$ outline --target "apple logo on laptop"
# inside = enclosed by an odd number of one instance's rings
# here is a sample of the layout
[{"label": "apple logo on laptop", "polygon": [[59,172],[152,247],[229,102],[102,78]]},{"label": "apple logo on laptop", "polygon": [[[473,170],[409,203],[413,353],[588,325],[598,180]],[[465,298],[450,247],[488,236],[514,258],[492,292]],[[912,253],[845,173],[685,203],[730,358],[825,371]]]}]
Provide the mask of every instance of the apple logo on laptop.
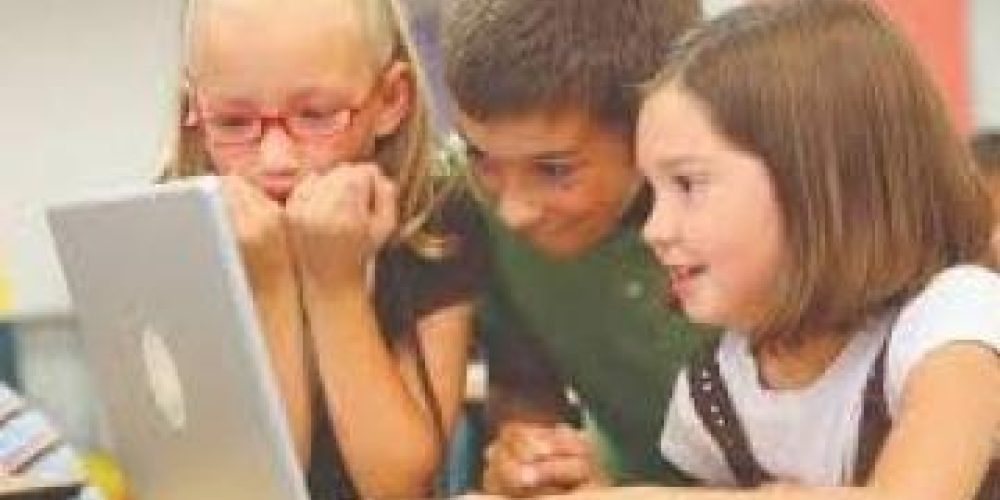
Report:
[{"label": "apple logo on laptop", "polygon": [[185,400],[182,386],[173,357],[162,336],[155,332],[152,327],[147,326],[142,332],[141,338],[143,354],[148,382],[157,409],[172,431],[182,430],[186,424]]}]

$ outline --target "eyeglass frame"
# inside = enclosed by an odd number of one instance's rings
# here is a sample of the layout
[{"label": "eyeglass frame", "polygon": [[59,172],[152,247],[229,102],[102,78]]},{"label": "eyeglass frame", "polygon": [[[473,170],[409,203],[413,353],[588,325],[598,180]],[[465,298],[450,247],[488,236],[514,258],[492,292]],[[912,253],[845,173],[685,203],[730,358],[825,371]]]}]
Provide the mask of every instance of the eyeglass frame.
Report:
[{"label": "eyeglass frame", "polygon": [[220,139],[219,129],[212,130],[211,115],[201,104],[211,100],[204,97],[203,91],[195,83],[195,79],[189,75],[185,82],[188,98],[185,113],[184,126],[199,128],[208,140],[221,146],[236,147],[258,146],[271,126],[279,126],[290,137],[299,142],[307,142],[328,140],[346,135],[357,124],[357,116],[362,113],[383,85],[386,71],[393,61],[391,59],[377,79],[369,88],[366,94],[357,105],[342,107],[332,111],[330,115],[331,119],[347,114],[343,124],[330,124],[330,130],[319,131],[311,130],[303,130],[304,125],[297,125],[292,121],[301,110],[297,110],[290,113],[286,110],[280,113],[261,113],[256,111],[240,117],[250,119],[247,130],[241,134],[245,137],[230,140]]}]

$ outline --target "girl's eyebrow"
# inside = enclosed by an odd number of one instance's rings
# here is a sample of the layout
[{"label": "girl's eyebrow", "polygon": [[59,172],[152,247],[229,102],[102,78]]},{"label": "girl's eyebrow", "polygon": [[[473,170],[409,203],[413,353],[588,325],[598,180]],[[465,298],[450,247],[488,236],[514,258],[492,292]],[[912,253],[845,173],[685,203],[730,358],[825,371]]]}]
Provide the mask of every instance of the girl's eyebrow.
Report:
[{"label": "girl's eyebrow", "polygon": [[654,169],[665,172],[671,172],[690,165],[704,163],[704,158],[694,155],[681,155],[659,160],[654,163]]},{"label": "girl's eyebrow", "polygon": [[328,98],[332,100],[348,102],[351,97],[348,93],[341,89],[335,89],[331,87],[308,86],[297,90],[291,94],[291,100],[296,101],[319,97],[324,98]]},{"label": "girl's eyebrow", "polygon": [[251,99],[236,97],[214,96],[208,93],[208,102],[212,103],[215,107],[231,109],[241,109],[239,110],[247,109],[251,110],[255,108],[254,104]]}]

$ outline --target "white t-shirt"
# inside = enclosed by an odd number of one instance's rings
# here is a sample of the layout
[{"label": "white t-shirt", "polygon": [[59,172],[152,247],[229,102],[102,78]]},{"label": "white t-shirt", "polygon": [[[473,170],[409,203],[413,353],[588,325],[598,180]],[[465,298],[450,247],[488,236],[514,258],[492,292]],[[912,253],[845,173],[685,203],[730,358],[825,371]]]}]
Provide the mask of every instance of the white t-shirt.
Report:
[{"label": "white t-shirt", "polygon": [[[779,479],[809,485],[849,485],[853,475],[864,388],[894,313],[873,321],[854,336],[820,378],[807,387],[793,390],[771,390],[761,386],[755,361],[743,335],[729,331],[722,339],[717,355],[720,371],[755,457],[762,467]],[[894,326],[886,355],[884,392],[891,417],[897,416],[904,384],[911,369],[933,350],[957,341],[981,342],[1000,353],[1000,275],[982,267],[966,265],[943,270],[914,298],[902,308]],[[737,484],[723,454],[696,414],[690,395],[687,375],[683,372],[678,378],[666,416],[660,446],[665,459],[710,485],[731,486]]]}]

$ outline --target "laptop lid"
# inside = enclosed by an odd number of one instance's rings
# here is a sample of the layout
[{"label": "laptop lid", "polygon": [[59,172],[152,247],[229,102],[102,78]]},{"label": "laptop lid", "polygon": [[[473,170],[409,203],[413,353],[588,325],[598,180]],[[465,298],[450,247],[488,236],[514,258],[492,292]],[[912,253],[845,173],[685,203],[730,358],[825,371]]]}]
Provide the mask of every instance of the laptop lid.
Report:
[{"label": "laptop lid", "polygon": [[114,448],[130,486],[140,498],[152,500],[227,499],[306,499],[305,489],[253,309],[238,249],[229,229],[217,179],[208,177],[165,185],[148,186],[103,197],[61,204],[48,210],[49,223],[78,318],[85,351],[109,423]]}]

